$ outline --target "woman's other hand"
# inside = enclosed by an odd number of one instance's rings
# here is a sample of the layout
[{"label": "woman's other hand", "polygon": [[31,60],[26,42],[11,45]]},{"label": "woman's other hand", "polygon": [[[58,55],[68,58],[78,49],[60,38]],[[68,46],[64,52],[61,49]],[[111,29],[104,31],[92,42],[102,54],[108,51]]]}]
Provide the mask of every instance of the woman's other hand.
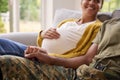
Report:
[{"label": "woman's other hand", "polygon": [[50,28],[42,32],[41,33],[42,38],[53,39],[57,39],[61,36],[60,35],[56,30],[56,28]]}]

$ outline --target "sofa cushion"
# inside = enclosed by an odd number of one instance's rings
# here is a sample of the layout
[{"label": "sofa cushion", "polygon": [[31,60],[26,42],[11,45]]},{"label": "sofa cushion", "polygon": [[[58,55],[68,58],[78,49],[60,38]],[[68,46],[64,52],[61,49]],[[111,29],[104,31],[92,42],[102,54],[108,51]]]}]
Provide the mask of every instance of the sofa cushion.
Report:
[{"label": "sofa cushion", "polygon": [[55,14],[53,22],[53,26],[56,27],[57,25],[57,24],[66,19],[75,18],[80,18],[81,16],[81,12],[76,10],[65,9],[63,8],[64,9],[59,9],[55,11]]},{"label": "sofa cushion", "polygon": [[113,11],[112,16],[112,18],[120,18],[120,9]]},{"label": "sofa cushion", "polygon": [[[56,10],[53,22],[53,25],[51,26],[56,27],[58,23],[59,23],[63,20],[73,18],[80,18],[82,13],[80,12],[82,11],[77,10],[63,9],[65,8]],[[111,13],[107,12],[109,13],[102,12],[99,12],[97,16],[99,18],[97,19],[101,19],[99,20],[103,22],[106,20],[111,19]]]},{"label": "sofa cushion", "polygon": [[0,34],[0,38],[5,38],[13,40],[27,45],[31,45],[36,46],[37,37],[38,33],[36,32],[37,33],[33,32],[14,32],[12,33]]},{"label": "sofa cushion", "polygon": [[[34,45],[35,46],[36,45],[36,41],[38,33],[28,32],[24,33],[26,32],[16,32],[14,33],[0,34],[0,38],[6,38],[16,41],[20,42],[27,45]],[[80,18],[81,16],[81,12],[77,10],[62,9],[57,9],[59,10],[56,10],[53,22],[53,26],[55,26],[60,22],[65,19],[74,18]],[[111,13],[102,13],[100,12],[97,17],[102,21],[107,20],[111,18]],[[116,13],[116,11],[115,10],[114,14],[112,14],[113,17],[117,16],[115,15],[120,13]]]},{"label": "sofa cushion", "polygon": [[111,14],[112,16],[112,13],[108,12],[101,12],[99,13],[98,13],[97,17],[100,21],[105,22],[103,21],[108,20],[112,18]]}]

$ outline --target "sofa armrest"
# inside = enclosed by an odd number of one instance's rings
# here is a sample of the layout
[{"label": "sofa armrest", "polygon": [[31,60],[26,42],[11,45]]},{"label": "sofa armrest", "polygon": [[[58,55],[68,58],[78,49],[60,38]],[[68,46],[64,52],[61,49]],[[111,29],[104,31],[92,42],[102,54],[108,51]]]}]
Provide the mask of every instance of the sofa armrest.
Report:
[{"label": "sofa armrest", "polygon": [[36,46],[36,41],[38,33],[32,32],[14,32],[14,33],[0,34],[0,38],[5,38],[13,40],[27,45],[31,45]]}]

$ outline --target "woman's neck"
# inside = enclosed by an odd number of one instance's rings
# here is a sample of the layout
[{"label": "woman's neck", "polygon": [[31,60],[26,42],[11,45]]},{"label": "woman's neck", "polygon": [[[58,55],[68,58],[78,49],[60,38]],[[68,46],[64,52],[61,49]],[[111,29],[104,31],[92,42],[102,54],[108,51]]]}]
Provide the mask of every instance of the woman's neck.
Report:
[{"label": "woman's neck", "polygon": [[86,17],[82,16],[81,19],[76,23],[81,24],[89,22],[97,20],[96,19],[96,17]]}]

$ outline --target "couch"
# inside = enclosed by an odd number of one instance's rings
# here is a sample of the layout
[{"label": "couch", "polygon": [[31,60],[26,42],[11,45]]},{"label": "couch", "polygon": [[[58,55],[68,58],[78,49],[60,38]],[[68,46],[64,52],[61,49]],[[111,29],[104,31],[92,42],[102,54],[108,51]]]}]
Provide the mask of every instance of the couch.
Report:
[{"label": "couch", "polygon": [[[23,44],[36,46],[36,41],[38,33],[39,32],[11,32],[13,33],[0,34],[0,38],[6,38],[16,41],[23,43]],[[53,22],[53,26],[55,26],[61,21],[65,19],[72,18],[79,18],[81,16],[81,12],[79,11],[64,9],[58,9],[60,10],[56,10]],[[114,10],[112,13],[108,12],[102,12],[104,13],[100,12],[97,16],[103,23],[105,20],[108,20],[112,18],[120,18],[120,10]]]}]

